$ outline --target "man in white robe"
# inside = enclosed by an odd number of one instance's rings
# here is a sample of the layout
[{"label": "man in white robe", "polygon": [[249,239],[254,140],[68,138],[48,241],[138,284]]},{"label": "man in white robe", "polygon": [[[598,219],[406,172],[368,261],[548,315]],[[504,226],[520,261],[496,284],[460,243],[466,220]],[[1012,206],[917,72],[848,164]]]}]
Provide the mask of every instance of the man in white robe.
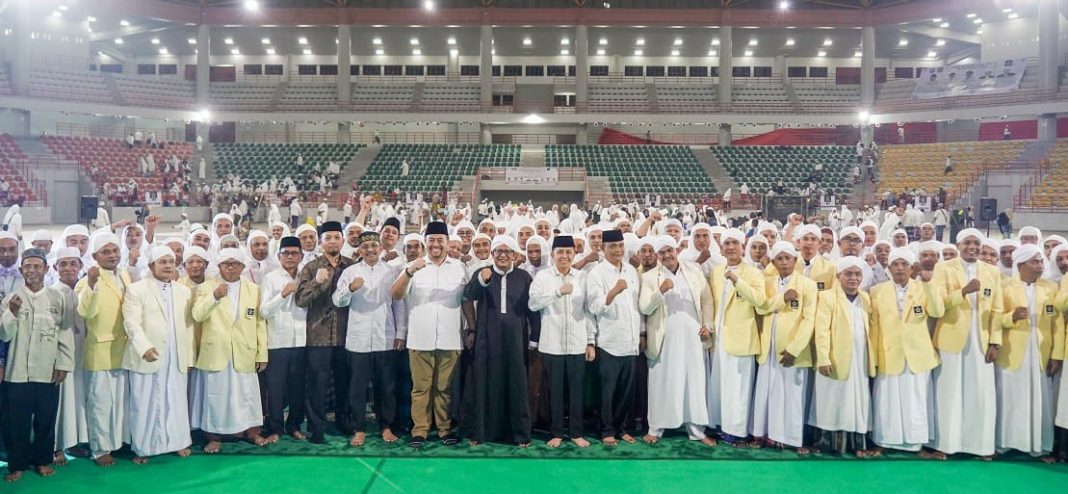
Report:
[{"label": "man in white robe", "polygon": [[649,432],[642,438],[645,443],[654,444],[659,441],[665,430],[685,427],[690,440],[700,441],[707,446],[715,446],[715,440],[706,436],[704,429],[709,425],[705,394],[707,377],[704,365],[704,354],[711,341],[712,307],[711,294],[698,265],[677,260],[677,242],[667,235],[657,238],[655,247],[660,265],[643,273],[639,295],[639,309],[646,317],[646,355],[648,367],[648,416]]},{"label": "man in white robe", "polygon": [[74,289],[82,269],[81,252],[75,247],[62,247],[56,253],[56,267],[58,282],[52,288],[59,291],[66,297],[72,314],[66,317],[73,322],[72,330],[74,335],[74,371],[60,384],[59,409],[56,425],[55,463],[61,466],[67,463],[66,452],[76,457],[89,457],[89,450],[77,446],[89,443],[86,413],[86,395],[85,372],[81,366],[85,340],[85,322],[76,312],[77,299]]},{"label": "man in white robe", "polygon": [[145,464],[150,456],[173,453],[181,457],[189,457],[191,443],[187,384],[194,353],[194,331],[190,312],[192,292],[182,284],[175,282],[177,270],[176,257],[168,246],[155,246],[149,254],[151,275],[131,285],[123,305],[124,325],[128,338],[123,364],[127,370],[130,389],[128,418],[131,435],[131,446],[136,456],[132,461],[137,464]]}]

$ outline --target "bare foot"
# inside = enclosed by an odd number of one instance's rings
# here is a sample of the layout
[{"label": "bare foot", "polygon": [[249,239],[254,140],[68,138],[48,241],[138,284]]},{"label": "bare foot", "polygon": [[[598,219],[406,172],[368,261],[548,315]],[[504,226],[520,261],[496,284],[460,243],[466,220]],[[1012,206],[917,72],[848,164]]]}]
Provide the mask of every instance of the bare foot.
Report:
[{"label": "bare foot", "polygon": [[254,444],[259,447],[267,446],[268,442],[267,439],[258,433],[254,433],[247,436],[248,441]]},{"label": "bare foot", "polygon": [[658,443],[659,439],[659,437],[649,434],[647,434],[642,437],[643,442],[650,445],[654,445]]},{"label": "bare foot", "polygon": [[148,457],[147,457],[138,456],[134,458],[133,457],[132,462],[137,465],[142,465],[148,463],[149,459]]},{"label": "bare foot", "polygon": [[795,448],[795,452],[800,456],[808,456],[812,454],[813,450],[809,448],[802,447],[800,448]]},{"label": "bare foot", "polygon": [[399,438],[392,432],[390,428],[384,428],[381,433],[383,441],[388,444],[392,444],[398,441]]},{"label": "bare foot", "polygon": [[616,438],[612,436],[607,436],[603,438],[602,437],[602,442],[605,447],[614,447],[618,445],[618,442]]},{"label": "bare foot", "polygon": [[185,448],[176,452],[177,457],[186,458],[192,455],[190,448]]},{"label": "bare foot", "polygon": [[12,472],[4,476],[5,482],[12,483],[17,481],[21,479],[23,472],[20,471]]},{"label": "bare foot", "polygon": [[994,460],[996,455],[984,455],[986,456],[981,456],[977,457],[978,460],[986,462],[990,462]]},{"label": "bare foot", "polygon": [[281,437],[277,434],[270,434],[265,438],[268,444],[274,444],[279,442],[280,438]]},{"label": "bare foot", "polygon": [[94,460],[95,464],[100,467],[110,467],[114,465],[115,461],[111,454],[106,454],[99,457]]},{"label": "bare foot", "polygon": [[705,437],[700,440],[700,442],[704,445],[709,447],[713,447],[717,446],[718,442],[714,439],[709,437]]},{"label": "bare foot", "polygon": [[574,444],[580,448],[586,448],[590,446],[590,445],[589,441],[581,437],[577,437],[579,438],[572,438],[571,440]]},{"label": "bare foot", "polygon": [[50,477],[55,474],[55,470],[51,466],[45,465],[43,466],[38,466],[35,470],[38,475],[42,477]]},{"label": "bare foot", "polygon": [[918,453],[918,456],[921,458],[931,460],[938,460],[943,461],[947,459],[947,455],[944,453],[939,451],[923,450]]},{"label": "bare foot", "polygon": [[218,453],[221,449],[221,441],[210,441],[204,446],[203,451],[208,454],[213,454]]},{"label": "bare foot", "polygon": [[304,440],[306,437],[302,432],[298,430],[299,431],[294,431],[289,434],[293,439],[300,441],[300,440]]},{"label": "bare foot", "polygon": [[365,432],[356,432],[350,440],[349,442],[350,446],[355,447],[361,447],[364,445],[366,436]]},{"label": "bare foot", "polygon": [[551,439],[546,443],[548,447],[553,448],[559,448],[562,443],[563,439],[556,437],[558,438],[553,438]]},{"label": "bare foot", "polygon": [[1040,458],[1040,461],[1047,464],[1053,464],[1057,462],[1057,460],[1054,456],[1050,455],[1047,455]]},{"label": "bare foot", "polygon": [[480,441],[474,440],[469,440],[469,446],[473,447],[477,446],[481,444]]},{"label": "bare foot", "polygon": [[[527,448],[529,447],[531,443],[529,442],[524,442],[526,443],[521,443],[517,444],[517,447],[520,448]],[[476,443],[473,445],[477,445],[477,441]]]},{"label": "bare foot", "polygon": [[768,446],[772,445],[772,442],[767,440],[763,438],[754,438],[752,442],[749,445],[750,448],[757,449],[761,449],[767,445]]},{"label": "bare foot", "polygon": [[62,451],[57,451],[54,455],[54,464],[58,466],[66,466],[68,463],[65,453]]},{"label": "bare foot", "polygon": [[637,441],[632,435],[625,433],[621,435],[621,440],[628,443],[636,443]]}]

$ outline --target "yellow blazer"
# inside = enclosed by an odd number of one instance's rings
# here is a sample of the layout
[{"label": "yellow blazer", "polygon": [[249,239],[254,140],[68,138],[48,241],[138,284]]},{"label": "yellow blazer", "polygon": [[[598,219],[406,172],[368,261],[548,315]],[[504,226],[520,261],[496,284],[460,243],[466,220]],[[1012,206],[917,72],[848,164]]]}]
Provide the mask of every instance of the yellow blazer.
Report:
[{"label": "yellow blazer", "polygon": [[[195,300],[201,285],[190,279],[188,275],[182,275],[177,282],[190,290],[190,301]],[[193,342],[194,340],[193,351],[194,349],[193,360],[195,363],[199,351],[202,329],[202,324],[192,319],[191,314],[190,315],[190,320],[193,320]],[[206,282],[209,278],[210,277],[205,277]]]},{"label": "yellow blazer", "polygon": [[[821,291],[829,289],[835,285],[837,280],[837,270],[835,263],[818,254],[809,262],[811,266],[807,278],[815,282],[818,290]],[[765,277],[778,277],[778,272],[773,263],[765,267],[764,271]],[[793,272],[804,275],[805,264],[803,258],[799,256]]]},{"label": "yellow blazer", "polygon": [[[1056,301],[1059,295],[1059,287],[1049,280],[1039,279],[1035,285],[1035,295],[1037,316],[1037,335],[1041,369],[1044,371],[1049,360],[1063,360],[1065,353],[1065,322],[1061,311],[1056,308]],[[1020,368],[1029,342],[1030,328],[1030,320],[1026,319],[1012,323],[1012,313],[1016,307],[1029,307],[1023,282],[1018,276],[1014,276],[1005,284],[1006,298],[1009,302],[1003,321],[1003,342],[996,361],[997,365],[1007,370],[1016,370]]]},{"label": "yellow blazer", "polygon": [[[935,347],[940,350],[956,353],[962,352],[971,326],[972,304],[969,297],[963,297],[961,290],[968,282],[961,259],[957,258],[952,260],[936,264],[931,282],[938,290],[939,295],[945,306],[945,314],[937,314],[932,311],[929,315],[938,318],[933,337]],[[981,288],[977,293],[980,336],[980,351],[985,353],[989,345],[998,345],[1002,344],[1001,323],[1004,310],[1001,284],[1001,274],[997,267],[981,262],[977,262],[977,273]]]},{"label": "yellow blazer", "polygon": [[939,360],[933,345],[928,327],[928,319],[932,314],[945,312],[941,300],[933,284],[915,280],[911,280],[906,290],[904,304],[904,316],[899,312],[895,284],[892,280],[881,283],[871,288],[870,297],[872,305],[871,314],[871,334],[876,347],[875,359],[878,373],[884,375],[899,375],[904,371],[906,363],[911,372],[918,373],[929,371],[939,365]]},{"label": "yellow blazer", "polygon": [[[646,357],[650,360],[655,360],[659,357],[666,333],[666,321],[668,316],[663,296],[659,288],[662,281],[662,264],[642,274],[639,295],[639,311],[646,316]],[[711,295],[700,266],[693,262],[679,261],[679,271],[685,278],[695,304],[695,310],[699,317],[701,326],[712,328],[712,319],[713,315]],[[713,339],[711,337],[703,343],[705,349],[711,348]]]},{"label": "yellow blazer", "polygon": [[724,331],[721,338],[725,351],[736,356],[758,355],[760,351],[760,340],[757,325],[757,308],[762,307],[766,299],[765,278],[761,270],[744,263],[739,265],[735,272],[739,282],[729,289],[724,298],[723,292],[726,281],[725,275],[726,265],[720,265],[714,268],[710,278],[713,306],[713,324],[719,324],[715,319],[721,306],[725,307],[723,323],[723,327],[713,327],[713,332]]},{"label": "yellow blazer", "polygon": [[[130,285],[123,307],[124,326],[128,337],[128,342],[123,362],[123,367],[133,372],[144,373],[156,373],[160,368],[161,358],[153,362],[146,362],[143,357],[150,348],[155,348],[161,356],[170,350],[170,330],[165,324],[167,312],[163,295],[155,278],[150,277]],[[177,358],[179,371],[184,373],[194,364],[193,329],[191,311],[191,292],[181,283],[171,283],[171,293],[177,353],[169,358]]]},{"label": "yellow blazer", "polygon": [[[784,350],[795,357],[794,367],[803,368],[812,367],[814,360],[814,348],[812,344],[818,297],[817,283],[805,277],[795,270],[787,285],[787,290],[794,289],[798,295],[798,299],[792,303],[786,303],[782,294],[778,293],[778,275],[765,278],[766,294],[766,302],[757,309],[758,314],[764,315],[760,332],[760,352],[757,362],[762,365],[766,363],[771,346],[771,331],[773,323],[777,323],[775,345],[777,354]],[[781,360],[776,354],[773,358]]]},{"label": "yellow blazer", "polygon": [[202,333],[195,368],[208,371],[220,371],[225,370],[232,357],[234,369],[239,373],[256,373],[255,363],[267,362],[268,351],[266,322],[259,313],[260,291],[256,285],[243,277],[240,282],[239,307],[237,320],[232,315],[230,298],[236,295],[231,292],[219,300],[215,300],[213,291],[219,283],[225,282],[219,277],[206,280],[199,288],[193,304],[192,313],[194,320],[202,323]]},{"label": "yellow blazer", "polygon": [[[837,380],[848,380],[853,354],[851,304],[839,284],[832,289],[819,292],[815,329],[816,363],[818,367],[831,366],[831,378]],[[868,374],[871,378],[876,374],[875,346],[868,316],[863,320],[866,332],[868,359]],[[861,291],[858,295],[861,308],[866,314],[870,314],[871,302],[868,294]]]},{"label": "yellow blazer", "polygon": [[[75,290],[78,300],[77,312],[85,321],[86,335],[82,366],[89,371],[100,371],[121,369],[127,341],[123,320],[122,307],[125,297],[120,286],[116,284],[113,277],[102,274],[98,280],[94,291],[88,285],[88,278],[84,277],[77,283]],[[128,288],[132,283],[126,270],[118,269],[115,273]]]}]

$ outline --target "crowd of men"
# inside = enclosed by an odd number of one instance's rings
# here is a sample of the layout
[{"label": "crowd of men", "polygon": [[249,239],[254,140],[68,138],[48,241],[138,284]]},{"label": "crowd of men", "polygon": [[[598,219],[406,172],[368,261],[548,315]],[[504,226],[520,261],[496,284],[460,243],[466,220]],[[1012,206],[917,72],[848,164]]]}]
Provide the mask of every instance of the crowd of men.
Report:
[{"label": "crowd of men", "polygon": [[268,448],[284,436],[321,445],[329,432],[344,434],[353,448],[377,441],[423,447],[433,436],[446,446],[492,442],[528,447],[534,430],[546,431],[547,446],[656,442],[675,429],[701,445],[786,448],[873,457],[890,448],[939,459],[961,454],[990,459],[1011,449],[1049,461],[1065,459],[1068,393],[1061,389],[1068,303],[1068,242],[1026,226],[1015,239],[996,241],[969,227],[942,244],[930,222],[908,231],[851,219],[832,228],[791,216],[784,226],[756,219],[729,226],[684,223],[656,208],[596,207],[588,213],[574,206],[543,210],[521,205],[450,210],[416,232],[366,199],[351,221],[289,226],[280,217],[239,239],[228,213],[173,237],[159,235],[156,215],[117,230],[70,225],[57,240],[40,231],[25,239],[0,231],[0,356],[3,360],[2,426],[11,483],[30,470],[47,477],[71,455],[91,457],[99,467],[115,465],[114,453],[128,444],[138,465],[159,454],[190,455],[194,430],[203,433],[203,451],[214,454],[235,438]]}]

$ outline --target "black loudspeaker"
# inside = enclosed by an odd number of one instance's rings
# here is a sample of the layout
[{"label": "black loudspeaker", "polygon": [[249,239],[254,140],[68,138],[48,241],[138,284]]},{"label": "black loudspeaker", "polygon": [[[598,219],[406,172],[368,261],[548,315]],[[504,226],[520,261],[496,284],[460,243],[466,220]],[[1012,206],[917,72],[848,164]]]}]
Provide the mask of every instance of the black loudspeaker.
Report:
[{"label": "black loudspeaker", "polygon": [[980,199],[980,208],[979,221],[996,221],[998,215],[997,202],[996,198],[985,197]]},{"label": "black loudspeaker", "polygon": [[80,201],[80,216],[82,220],[95,220],[97,217],[97,210],[99,206],[99,198],[96,196],[81,196]]}]

